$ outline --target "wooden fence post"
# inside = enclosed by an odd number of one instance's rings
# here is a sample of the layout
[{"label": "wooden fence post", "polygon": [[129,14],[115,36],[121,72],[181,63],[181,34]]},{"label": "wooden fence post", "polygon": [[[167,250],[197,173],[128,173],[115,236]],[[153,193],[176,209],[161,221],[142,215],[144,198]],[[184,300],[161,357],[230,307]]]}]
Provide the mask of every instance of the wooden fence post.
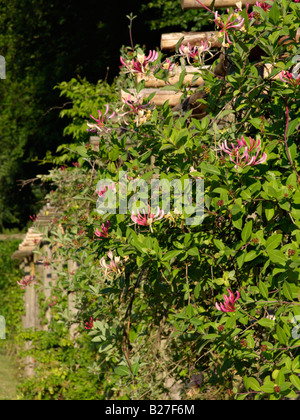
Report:
[{"label": "wooden fence post", "polygon": [[[68,298],[68,302],[69,314],[74,316],[72,317],[76,317],[78,310],[76,307],[76,297],[74,293],[69,293]],[[78,267],[78,263],[71,260],[69,260],[68,263],[68,269],[69,275],[73,276]],[[70,327],[70,330],[69,328],[71,338],[74,339],[76,338],[76,330],[79,324],[74,322]]]},{"label": "wooden fence post", "polygon": [[[37,297],[36,291],[34,287],[26,287],[25,290],[24,296],[25,314],[23,318],[23,323],[24,329],[32,328],[33,330],[40,329],[39,320],[38,316],[39,312]],[[32,356],[26,356],[24,362],[24,369],[25,375],[29,377],[34,375],[34,362]],[[25,273],[25,276],[35,276],[35,269],[33,260],[32,256],[29,257],[25,258],[25,265],[24,269]],[[32,345],[32,341],[25,341],[25,351],[29,351]]]},{"label": "wooden fence post", "polygon": [[[181,0],[181,5],[183,10],[190,9],[204,8],[204,6],[210,9],[213,2],[213,0],[198,0],[202,3],[200,3],[196,0]],[[237,0],[215,0],[214,4],[214,8],[221,8],[236,7]],[[248,3],[251,5],[256,4],[256,0],[242,0],[242,5],[244,6]]]}]

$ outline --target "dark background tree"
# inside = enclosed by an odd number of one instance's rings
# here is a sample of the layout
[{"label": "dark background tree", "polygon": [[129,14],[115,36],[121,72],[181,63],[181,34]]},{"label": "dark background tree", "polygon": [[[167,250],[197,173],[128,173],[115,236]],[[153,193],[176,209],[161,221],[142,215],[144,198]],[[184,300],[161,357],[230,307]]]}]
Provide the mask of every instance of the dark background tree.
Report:
[{"label": "dark background tree", "polygon": [[69,0],[62,2],[58,0],[47,1],[43,0],[0,0],[0,54],[6,58],[7,74],[5,80],[0,80],[0,230],[26,227],[30,215],[36,212],[41,203],[44,192],[42,188],[36,184],[28,184],[21,189],[18,180],[27,180],[35,177],[37,173],[45,173],[51,166],[40,163],[48,150],[54,152],[59,144],[66,143],[66,138],[62,139],[62,134],[65,122],[57,117],[64,100],[53,87],[59,83],[77,76],[84,78],[94,83],[101,79],[111,83],[118,72],[120,63],[119,54],[122,45],[130,45],[127,15],[131,13],[138,16],[133,22],[133,42],[140,45],[146,45],[148,50],[159,47],[162,30],[180,30],[199,29],[207,23],[207,18],[200,22],[201,12],[195,10],[183,12],[179,0],[173,1],[138,2],[134,0],[107,2],[96,0],[77,1]]}]

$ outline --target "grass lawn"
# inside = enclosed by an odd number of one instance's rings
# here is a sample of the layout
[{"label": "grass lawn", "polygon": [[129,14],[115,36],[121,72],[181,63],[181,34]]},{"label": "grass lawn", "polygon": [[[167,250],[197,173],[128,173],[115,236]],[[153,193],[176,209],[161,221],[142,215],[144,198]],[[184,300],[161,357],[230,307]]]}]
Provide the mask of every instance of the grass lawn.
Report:
[{"label": "grass lawn", "polygon": [[16,399],[16,390],[18,381],[17,380],[17,374],[14,368],[12,363],[6,355],[0,349],[0,400],[12,400]]}]

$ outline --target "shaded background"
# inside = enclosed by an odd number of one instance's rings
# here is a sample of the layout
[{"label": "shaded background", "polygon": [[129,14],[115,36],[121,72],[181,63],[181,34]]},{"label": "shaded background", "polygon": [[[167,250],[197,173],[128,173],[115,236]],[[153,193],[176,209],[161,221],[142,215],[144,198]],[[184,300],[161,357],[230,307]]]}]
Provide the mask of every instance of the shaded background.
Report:
[{"label": "shaded background", "polygon": [[118,74],[120,63],[119,58],[122,45],[130,46],[128,14],[132,13],[138,17],[133,21],[133,42],[149,49],[159,48],[161,33],[174,31],[207,29],[207,12],[196,10],[182,12],[180,0],[136,1],[132,0],[120,1],[87,0],[83,1],[65,0],[46,1],[42,0],[0,0],[0,54],[6,58],[7,74],[5,80],[0,80],[0,232],[11,228],[24,229],[28,223],[30,215],[36,212],[46,191],[36,184],[29,184],[21,189],[18,181],[32,179],[39,173],[47,173],[51,165],[39,165],[48,150],[54,153],[59,145],[69,141],[62,135],[66,122],[59,117],[59,109],[66,100],[59,96],[59,91],[53,87],[63,81],[68,81],[74,77],[86,78],[90,82],[95,83],[102,78],[111,83]]}]

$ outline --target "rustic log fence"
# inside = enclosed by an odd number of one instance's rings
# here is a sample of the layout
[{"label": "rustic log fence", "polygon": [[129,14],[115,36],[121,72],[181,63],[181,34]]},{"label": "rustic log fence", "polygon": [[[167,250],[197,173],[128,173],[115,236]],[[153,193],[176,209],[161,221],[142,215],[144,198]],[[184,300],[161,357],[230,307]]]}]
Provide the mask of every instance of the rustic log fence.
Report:
[{"label": "rustic log fence", "polygon": [[[146,99],[150,94],[156,93],[151,101],[151,104],[159,106],[163,105],[169,99],[169,104],[172,108],[180,103],[183,92],[176,92],[172,90],[167,90],[166,86],[172,86],[179,81],[181,70],[180,67],[175,70],[174,75],[170,75],[168,82],[158,79],[152,75],[147,76],[139,73],[136,78],[136,85],[143,79],[145,82],[145,88],[140,91],[139,96]],[[182,32],[166,33],[161,35],[161,42],[160,47],[162,51],[174,52],[177,45],[181,38],[181,45],[189,45],[192,47],[200,47],[203,42],[208,42],[212,48],[219,50],[222,46],[218,36],[218,31],[207,31],[205,32]],[[192,93],[198,87],[204,84],[201,74],[201,70],[197,69],[192,66],[186,66],[186,75],[182,83],[187,86]],[[201,0],[202,5],[196,0],[181,0],[181,5],[183,10],[194,9],[204,9],[204,7],[211,8],[212,0]],[[215,0],[214,4],[214,8],[221,8],[236,7],[237,0]],[[269,64],[260,69],[261,75],[265,78],[269,77],[272,70],[273,66]],[[121,91],[121,100],[124,101],[130,95],[134,96],[134,88],[128,91],[130,92]],[[244,7],[248,2],[251,6],[256,4],[256,0],[244,0],[241,2]],[[278,43],[288,43],[287,37],[284,36],[279,39]],[[298,28],[296,35],[296,42],[299,42],[300,36],[300,28]],[[279,73],[272,78],[279,79]],[[204,66],[207,68],[211,68],[211,66]]]}]

